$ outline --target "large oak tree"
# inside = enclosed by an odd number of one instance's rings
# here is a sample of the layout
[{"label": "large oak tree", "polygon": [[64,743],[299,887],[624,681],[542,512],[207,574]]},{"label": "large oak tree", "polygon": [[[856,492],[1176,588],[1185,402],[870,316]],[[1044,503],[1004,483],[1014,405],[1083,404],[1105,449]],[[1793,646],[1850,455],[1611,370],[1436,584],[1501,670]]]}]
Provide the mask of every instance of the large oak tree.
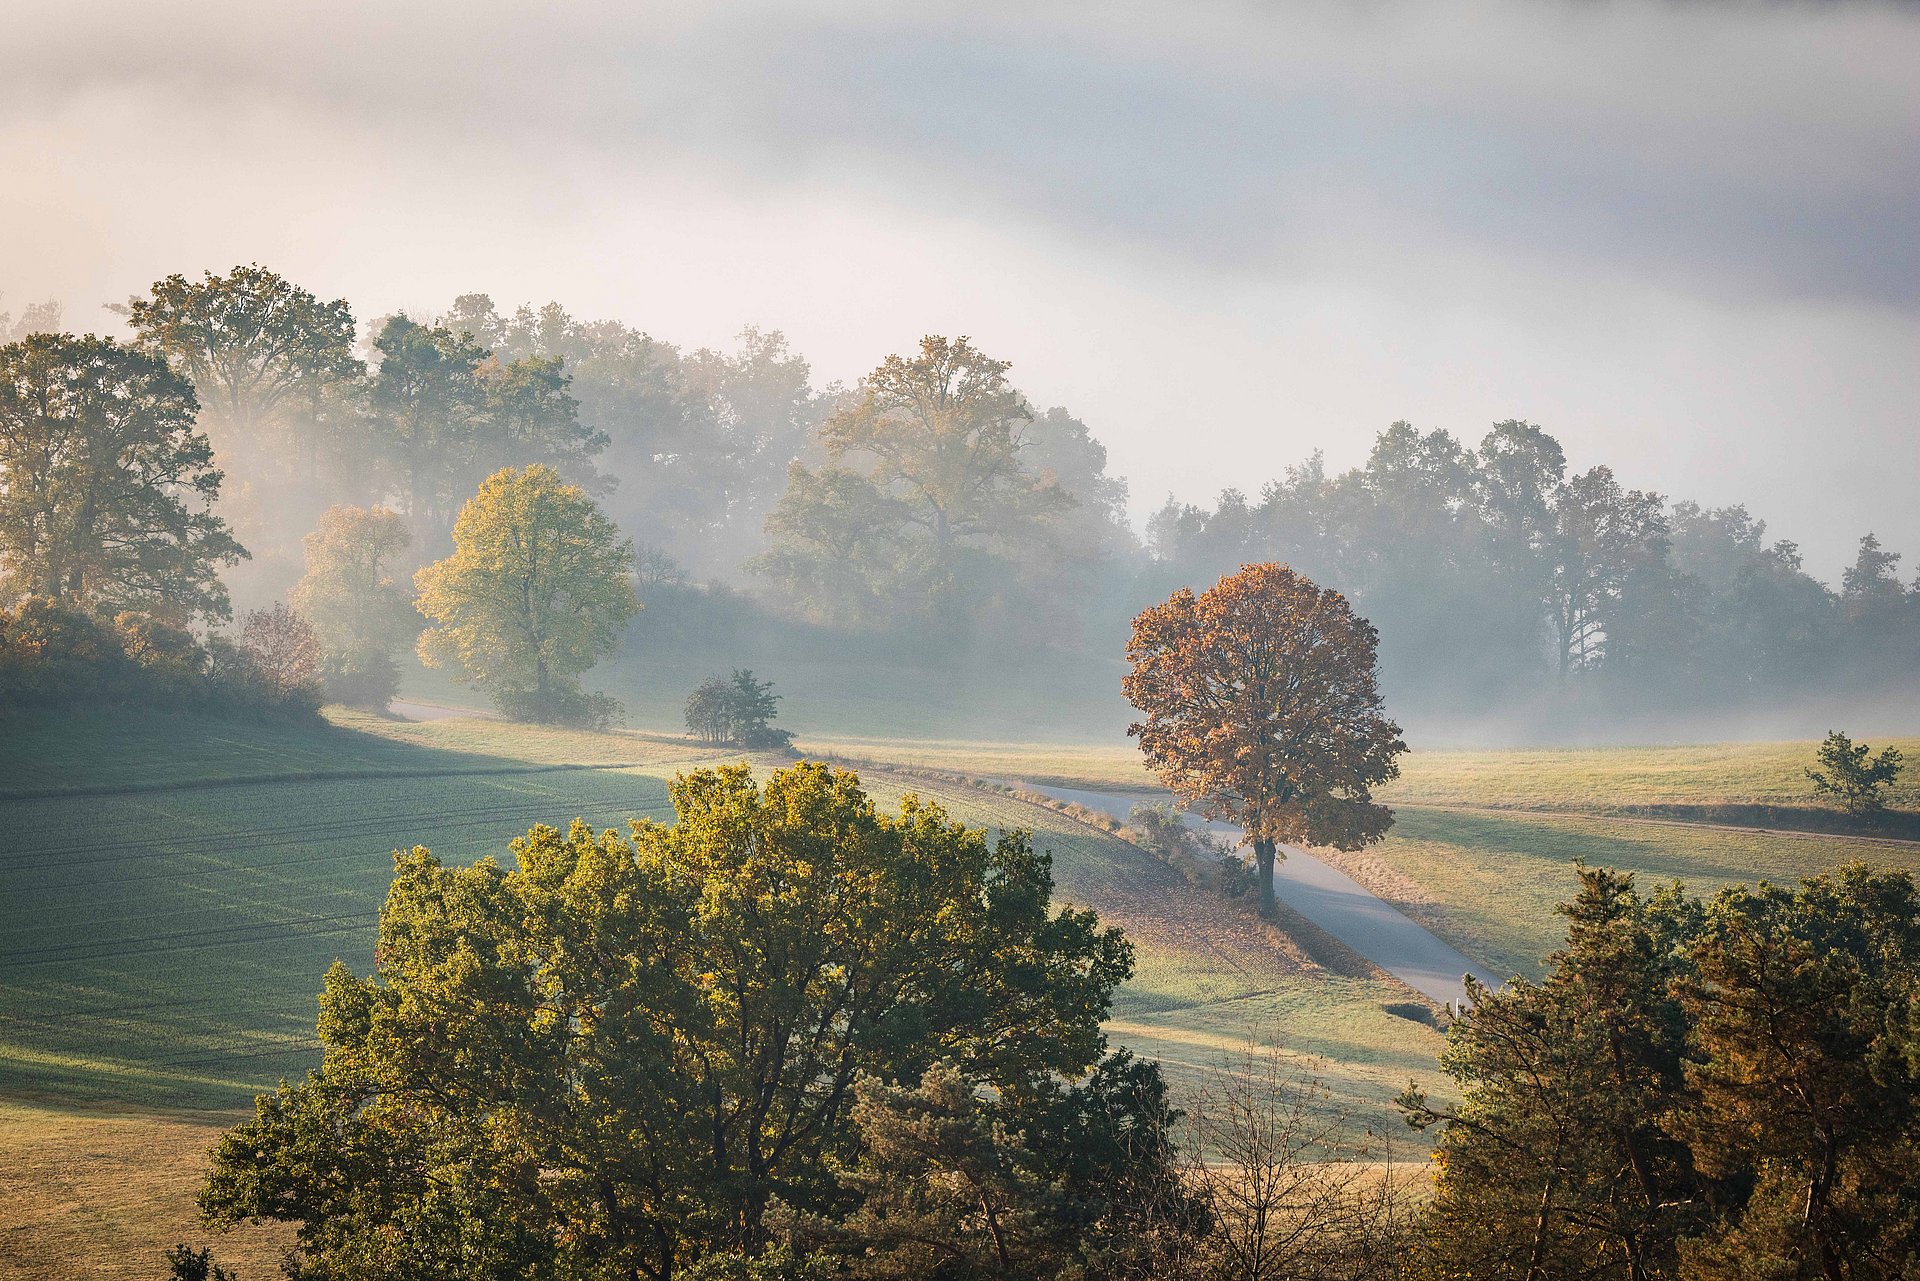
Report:
[{"label": "large oak tree", "polygon": [[85,605],[145,609],[175,619],[229,616],[229,605],[217,570],[247,555],[211,507],[223,482],[206,437],[194,429],[198,406],[192,385],[158,357],[102,338],[40,333],[0,348],[0,586],[8,593],[28,592]]},{"label": "large oak tree", "polygon": [[1341,593],[1321,588],[1284,565],[1250,564],[1197,596],[1187,587],[1135,618],[1123,688],[1147,719],[1131,726],[1151,766],[1180,799],[1208,817],[1240,824],[1256,854],[1263,912],[1273,912],[1273,871],[1279,842],[1307,842],[1354,850],[1379,839],[1392,823],[1391,811],[1371,801],[1371,788],[1398,775],[1396,756],[1406,750],[1398,725],[1385,716],[1376,677],[1376,635],[1370,623],[1354,614]]},{"label": "large oak tree", "polygon": [[[1020,831],[990,838],[909,797],[896,817],[878,812],[851,774],[810,762],[776,773],[761,788],[746,765],[693,772],[671,786],[678,823],[635,822],[630,835],[539,827],[512,844],[518,867],[445,867],[423,848],[398,856],[370,978],[335,963],[321,999],[322,1068],[260,1101],[258,1115],[220,1143],[201,1204],[218,1221],[266,1217],[300,1223],[301,1275],[353,1278],[490,1277],[672,1278],[714,1253],[759,1253],[774,1198],[799,1213],[842,1208],[834,1174],[857,1154],[856,1081],[916,1082],[941,1060],[1005,1111],[1010,1127],[1043,1136],[1087,1131],[1048,1125],[1049,1114],[1107,1110],[1116,1091],[1097,1074],[1110,995],[1132,970],[1128,943],[1085,911],[1052,908],[1049,863]],[[1050,1144],[1058,1174],[1095,1158],[1081,1138]],[[1165,1117],[1156,1079],[1138,1081],[1141,1115]]]}]

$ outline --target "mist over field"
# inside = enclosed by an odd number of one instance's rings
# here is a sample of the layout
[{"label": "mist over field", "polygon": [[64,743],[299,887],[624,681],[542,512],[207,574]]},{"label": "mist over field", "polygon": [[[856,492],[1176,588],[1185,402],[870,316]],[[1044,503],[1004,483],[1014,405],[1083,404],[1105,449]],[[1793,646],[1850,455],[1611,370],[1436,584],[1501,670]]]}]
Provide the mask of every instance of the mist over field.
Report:
[{"label": "mist over field", "polygon": [[0,19],[0,1279],[393,1281],[1912,1281],[1920,1270],[1920,12],[1911,0],[1119,0],[311,3],[22,1]]}]

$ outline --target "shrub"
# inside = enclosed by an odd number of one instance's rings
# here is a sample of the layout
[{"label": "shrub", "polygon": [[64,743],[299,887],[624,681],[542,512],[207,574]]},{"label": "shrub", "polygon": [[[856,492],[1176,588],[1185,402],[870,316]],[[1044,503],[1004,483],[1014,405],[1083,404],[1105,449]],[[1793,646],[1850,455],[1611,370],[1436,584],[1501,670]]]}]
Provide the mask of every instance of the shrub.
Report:
[{"label": "shrub", "polygon": [[143,613],[125,612],[109,617],[44,597],[25,597],[9,609],[0,607],[0,713],[27,709],[109,705],[204,711],[223,715],[312,717],[318,708],[318,681],[301,682],[294,667],[265,665],[244,646],[215,635],[201,641],[184,628]]}]

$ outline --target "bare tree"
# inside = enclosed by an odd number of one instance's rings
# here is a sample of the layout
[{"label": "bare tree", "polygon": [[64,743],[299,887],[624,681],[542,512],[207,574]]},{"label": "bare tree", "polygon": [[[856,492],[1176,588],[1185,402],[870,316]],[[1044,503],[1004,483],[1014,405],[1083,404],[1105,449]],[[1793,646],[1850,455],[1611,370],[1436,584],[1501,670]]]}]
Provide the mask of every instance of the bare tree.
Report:
[{"label": "bare tree", "polygon": [[1190,1107],[1182,1149],[1188,1162],[1187,1182],[1210,1211],[1213,1224],[1207,1259],[1192,1274],[1218,1281],[1382,1281],[1398,1277],[1417,1202],[1417,1176],[1396,1165],[1388,1138],[1357,1127],[1353,1111],[1337,1103],[1310,1066],[1276,1049],[1252,1044],[1227,1061]]}]

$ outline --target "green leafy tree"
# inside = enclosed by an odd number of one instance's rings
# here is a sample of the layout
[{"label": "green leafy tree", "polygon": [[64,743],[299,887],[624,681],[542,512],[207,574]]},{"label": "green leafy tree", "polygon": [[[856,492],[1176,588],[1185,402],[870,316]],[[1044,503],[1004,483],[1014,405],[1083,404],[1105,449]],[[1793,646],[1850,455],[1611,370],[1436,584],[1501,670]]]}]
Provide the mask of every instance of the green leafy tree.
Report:
[{"label": "green leafy tree", "polygon": [[810,469],[796,462],[789,469],[787,490],[765,521],[770,548],[748,562],[746,569],[768,581],[805,615],[820,622],[847,627],[863,627],[897,620],[915,610],[906,581],[908,546],[901,533],[903,521],[899,504],[866,477],[845,468]]},{"label": "green leafy tree", "polygon": [[879,814],[852,774],[811,762],[774,773],[762,788],[745,765],[683,775],[671,787],[677,823],[635,822],[630,835],[538,827],[512,845],[517,866],[444,867],[423,848],[398,856],[370,978],[333,966],[320,1001],[321,1068],[259,1101],[257,1115],[220,1142],[200,1202],[216,1223],[259,1217],[296,1222],[303,1274],[343,1278],[613,1276],[668,1281],[711,1255],[758,1255],[771,1244],[766,1212],[774,1201],[806,1214],[836,1203],[835,1165],[857,1159],[849,1119],[860,1076],[917,1081],[939,1060],[1016,1109],[1041,1109],[1100,1061],[1111,993],[1132,971],[1128,944],[1088,912],[1053,908],[1049,863],[1020,831],[993,840],[909,796],[897,817]]},{"label": "green leafy tree", "polygon": [[1850,815],[1860,818],[1877,817],[1885,808],[1883,789],[1896,779],[1903,766],[1903,754],[1890,746],[1873,756],[1867,743],[1856,744],[1843,732],[1831,731],[1817,751],[1817,762],[1822,768],[1805,770],[1817,794],[1837,799]]},{"label": "green leafy tree", "polygon": [[457,664],[469,681],[486,689],[509,715],[536,720],[605,719],[612,711],[582,694],[575,677],[612,649],[624,624],[639,608],[630,579],[634,551],[581,488],[566,484],[549,466],[537,465],[521,469],[505,468],[486,479],[455,523],[453,554],[417,572],[418,611],[435,624],[419,639],[419,656],[431,666]]},{"label": "green leafy tree", "polygon": [[11,595],[28,592],[87,605],[150,610],[176,619],[228,617],[230,610],[218,570],[248,555],[211,508],[223,483],[206,437],[194,429],[197,406],[192,385],[157,357],[93,336],[37,334],[0,348],[0,587]]},{"label": "green leafy tree", "polygon": [[930,1067],[916,1088],[892,1087],[870,1076],[857,1081],[849,1122],[862,1138],[861,1156],[838,1181],[859,1203],[843,1220],[794,1224],[806,1245],[824,1241],[846,1253],[849,1274],[874,1281],[967,1281],[972,1278],[1049,1278],[1057,1276],[1072,1238],[1064,1229],[1063,1191],[1048,1179],[1022,1133],[1010,1131],[966,1075],[944,1061]]},{"label": "green leafy tree", "polygon": [[[956,641],[980,629],[1027,623],[1038,602],[1031,589],[1057,577],[1058,562],[1068,541],[1059,518],[1076,504],[1058,482],[1028,464],[1026,432],[1034,414],[1006,377],[1008,363],[986,357],[966,340],[928,336],[915,356],[891,355],[863,381],[857,398],[826,418],[818,434],[834,465],[818,475],[798,465],[789,472],[789,491],[767,520],[772,546],[754,568],[782,585],[817,617],[861,622],[859,606],[877,602],[881,614]],[[1049,424],[1050,459],[1062,463],[1072,452],[1067,430],[1058,422]]]},{"label": "green leafy tree", "polygon": [[483,478],[505,465],[547,464],[584,486],[600,487],[591,459],[606,444],[604,437],[580,424],[563,361],[557,356],[502,363],[471,334],[396,316],[385,323],[373,343],[380,357],[370,390],[377,444],[414,520],[429,530],[444,532],[456,502]]},{"label": "green leafy tree", "polygon": [[184,1243],[168,1249],[165,1256],[169,1269],[169,1281],[238,1281],[237,1274],[215,1262],[209,1249],[194,1251]]},{"label": "green leafy tree", "polygon": [[1568,945],[1549,959],[1549,976],[1541,984],[1516,979],[1497,991],[1473,986],[1470,1005],[1451,1027],[1441,1066],[1460,1084],[1462,1098],[1455,1108],[1435,1107],[1420,1090],[1409,1090],[1399,1101],[1416,1128],[1439,1126],[1435,1196],[1427,1216],[1424,1250],[1433,1276],[1602,1277],[1639,1281],[1676,1275],[1678,1241],[1705,1215],[1706,1204],[1689,1148],[1670,1132],[1675,1111],[1686,1106],[1684,1066],[1688,1029],[1678,985],[1689,970],[1684,951],[1698,929],[1699,911],[1673,887],[1646,898],[1635,892],[1632,875],[1582,867],[1580,893],[1560,910],[1569,919]]},{"label": "green leafy tree", "polygon": [[336,506],[325,511],[315,529],[305,537],[306,572],[292,593],[292,603],[311,623],[321,643],[323,674],[329,696],[345,703],[384,709],[398,690],[396,656],[411,642],[421,623],[407,590],[392,577],[391,566],[412,545],[405,519],[389,509]]},{"label": "green leafy tree", "polygon": [[1406,750],[1398,725],[1385,716],[1376,678],[1376,634],[1336,591],[1322,589],[1284,565],[1248,565],[1198,596],[1186,588],[1136,617],[1126,653],[1132,668],[1123,679],[1124,692],[1146,718],[1127,730],[1140,741],[1147,763],[1180,798],[1207,817],[1234,822],[1244,830],[1255,854],[1263,912],[1274,912],[1273,874],[1279,842],[1300,840],[1354,850],[1381,838],[1392,822],[1391,811],[1371,801],[1371,788],[1398,775],[1397,756]]},{"label": "green leafy tree", "polygon": [[1615,658],[1622,639],[1622,604],[1642,581],[1663,566],[1669,553],[1664,501],[1657,493],[1622,489],[1609,467],[1600,466],[1569,479],[1554,489],[1551,504],[1554,527],[1547,562],[1551,572],[1546,602],[1549,622],[1554,632],[1558,676],[1563,683],[1572,672]]},{"label": "green leafy tree", "polygon": [[223,449],[234,449],[257,464],[266,446],[278,446],[299,420],[298,412],[331,384],[357,377],[363,368],[352,353],[356,325],[346,300],[326,302],[273,272],[253,264],[235,267],[224,277],[207,272],[199,282],[176,274],[155,283],[147,297],[131,299],[125,313],[143,349],[159,354],[193,383],[210,430]]}]

